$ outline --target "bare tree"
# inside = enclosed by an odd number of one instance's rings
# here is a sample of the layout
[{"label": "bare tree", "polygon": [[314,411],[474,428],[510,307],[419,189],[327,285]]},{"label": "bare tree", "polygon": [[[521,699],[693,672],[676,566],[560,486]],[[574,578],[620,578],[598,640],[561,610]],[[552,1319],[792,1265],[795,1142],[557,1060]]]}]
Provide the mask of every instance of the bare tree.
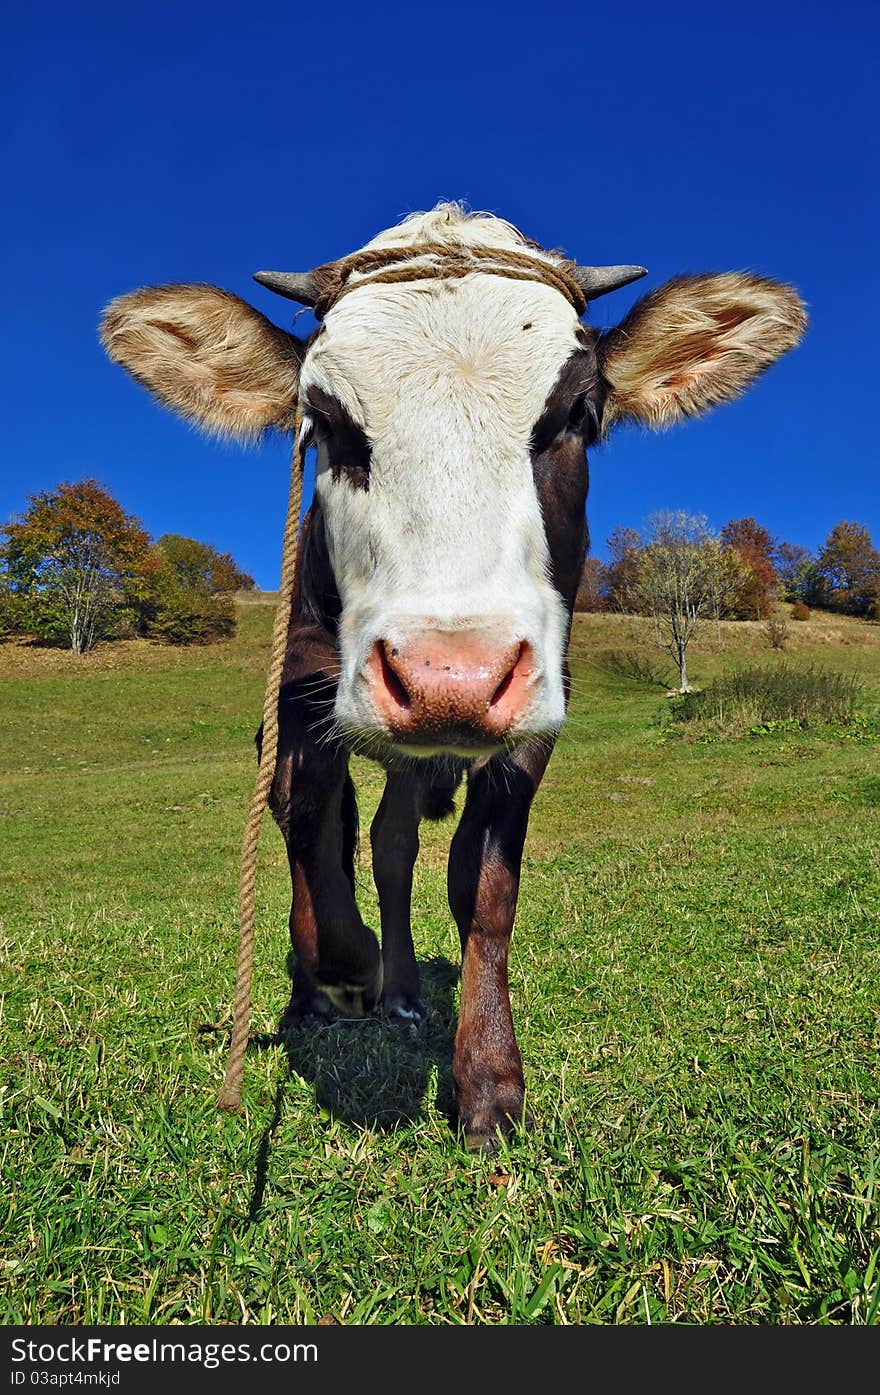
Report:
[{"label": "bare tree", "polygon": [[681,693],[689,691],[687,671],[687,650],[700,619],[711,612],[714,592],[718,586],[718,543],[704,516],[688,514],[681,510],[656,513],[649,519],[644,542],[639,554],[639,568],[632,584],[633,607],[654,616],[659,645],[674,659],[679,672]]}]

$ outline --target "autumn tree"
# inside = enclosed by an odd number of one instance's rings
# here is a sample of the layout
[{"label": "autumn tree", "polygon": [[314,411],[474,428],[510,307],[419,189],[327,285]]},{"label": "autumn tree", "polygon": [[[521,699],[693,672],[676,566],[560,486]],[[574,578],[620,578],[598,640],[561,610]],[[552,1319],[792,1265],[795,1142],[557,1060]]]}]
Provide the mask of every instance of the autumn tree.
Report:
[{"label": "autumn tree", "polygon": [[841,521],[830,532],[816,561],[814,604],[855,616],[866,616],[872,613],[880,596],[880,555],[874,547],[868,528],[855,522]]},{"label": "autumn tree", "polygon": [[680,691],[688,692],[687,651],[700,619],[710,613],[717,570],[718,543],[703,515],[690,515],[683,511],[665,511],[652,516],[638,558],[638,572],[632,588],[632,596],[640,610],[654,616],[659,645],[673,657],[679,671]]},{"label": "autumn tree", "polygon": [[135,623],[140,609],[151,593],[157,566],[148,535],[137,518],[125,512],[112,495],[94,480],[88,479],[31,495],[26,513],[1,528],[0,559],[3,590],[27,609],[29,629],[42,639],[64,640],[76,654],[86,653],[97,641]]},{"label": "autumn tree", "polygon": [[736,551],[745,566],[739,595],[731,611],[731,619],[764,619],[770,614],[773,596],[779,581],[774,562],[776,543],[771,534],[752,517],[729,521],[720,532],[722,547]]},{"label": "autumn tree", "polygon": [[774,563],[784,599],[791,602],[803,601],[813,585],[812,574],[816,559],[809,550],[798,544],[780,540],[777,544]]}]

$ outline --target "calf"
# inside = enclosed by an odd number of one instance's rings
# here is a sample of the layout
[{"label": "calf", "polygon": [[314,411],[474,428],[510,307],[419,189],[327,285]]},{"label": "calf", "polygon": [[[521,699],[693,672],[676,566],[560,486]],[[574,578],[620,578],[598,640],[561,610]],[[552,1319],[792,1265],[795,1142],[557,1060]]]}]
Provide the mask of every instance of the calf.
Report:
[{"label": "calf", "polygon": [[[524,1079],[508,994],[508,959],[529,810],[565,715],[568,691],[567,642],[586,546],[587,448],[621,421],[660,428],[731,399],[800,339],[805,323],[802,303],[790,287],[744,273],[679,277],[639,301],[617,328],[600,333],[580,321],[587,302],[643,274],[641,267],[583,268],[537,246],[498,218],[443,205],[381,234],[359,253],[306,274],[260,273],[258,281],[313,308],[322,323],[310,340],[302,342],[226,291],[203,285],[162,286],[125,295],[108,306],[101,329],[107,352],[172,409],[211,432],[246,440],[302,422],[302,442],[317,449],[316,488],[303,530],[279,704],[279,744],[270,804],[286,842],[293,888],[290,923],[296,966],[286,1024],[314,1014],[369,1012],[377,1004],[391,1020],[419,1024],[424,1014],[410,925],[410,900],[420,821],[452,814],[454,791],[465,777],[468,791],[449,857],[448,891],[462,946],[460,1007],[453,1068],[461,1123],[471,1148],[488,1149],[524,1115]],[[370,832],[381,919],[382,949],[357,910],[354,881],[357,811],[348,758],[359,750],[386,768],[386,787]]]}]

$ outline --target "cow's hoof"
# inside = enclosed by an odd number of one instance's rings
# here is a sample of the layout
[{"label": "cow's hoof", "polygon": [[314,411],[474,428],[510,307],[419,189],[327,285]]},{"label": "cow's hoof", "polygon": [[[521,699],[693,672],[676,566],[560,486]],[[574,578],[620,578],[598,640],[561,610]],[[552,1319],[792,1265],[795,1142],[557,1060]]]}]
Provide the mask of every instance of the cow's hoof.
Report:
[{"label": "cow's hoof", "polygon": [[497,1105],[477,1111],[469,1118],[459,1113],[459,1121],[463,1129],[465,1145],[468,1151],[476,1155],[490,1156],[497,1152],[502,1142],[511,1138],[520,1127],[529,1132],[533,1126],[532,1116],[524,1109],[524,1104],[521,1100],[518,1106],[505,1108]]},{"label": "cow's hoof", "polygon": [[332,1010],[329,999],[304,977],[295,982],[290,1001],[279,1023],[278,1033],[282,1038],[303,1026],[328,1021]]},{"label": "cow's hoof", "polygon": [[490,1157],[497,1154],[504,1135],[499,1128],[490,1134],[465,1132],[465,1144],[468,1152],[477,1156]]},{"label": "cow's hoof", "polygon": [[418,994],[393,993],[389,995],[383,994],[382,1003],[383,1014],[388,1021],[394,1024],[405,1025],[417,1028],[421,1026],[425,1019],[426,1011],[424,1002]]},{"label": "cow's hoof", "polygon": [[534,1122],[529,1114],[523,1121],[514,1121],[507,1116],[490,1131],[465,1129],[465,1144],[468,1152],[480,1156],[489,1157],[497,1153],[502,1143],[509,1140],[514,1134],[520,1122],[527,1131],[531,1131]]},{"label": "cow's hoof", "polygon": [[329,982],[318,977],[315,987],[326,996],[333,1008],[342,1015],[349,1017],[363,1017],[368,1015],[379,1002],[382,990],[383,974],[381,959],[377,970],[368,983],[337,981]]}]

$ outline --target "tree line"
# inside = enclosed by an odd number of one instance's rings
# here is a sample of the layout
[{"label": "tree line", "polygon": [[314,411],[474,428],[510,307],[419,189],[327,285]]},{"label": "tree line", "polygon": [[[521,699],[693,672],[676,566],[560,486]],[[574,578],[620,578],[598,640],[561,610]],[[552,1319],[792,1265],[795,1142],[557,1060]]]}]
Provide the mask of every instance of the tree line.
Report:
[{"label": "tree line", "polygon": [[656,643],[676,662],[681,692],[688,692],[687,651],[699,621],[714,618],[720,638],[720,620],[768,620],[772,647],[783,647],[785,626],[770,618],[774,601],[791,601],[793,619],[807,620],[812,606],[880,621],[880,557],[865,526],[843,520],[832,529],[817,556],[801,546],[777,540],[752,517],[731,521],[716,534],[702,515],[665,511],[654,514],[642,533],[620,526],[608,537],[609,563],[588,557],[576,604],[578,610],[614,610],[653,618]]},{"label": "tree line", "polygon": [[642,532],[628,527],[616,527],[607,540],[609,562],[588,557],[575,608],[584,611],[618,611],[639,614],[651,613],[649,577],[655,568],[659,548],[669,544],[671,532],[692,554],[691,563],[702,576],[709,612],[715,619],[760,620],[770,616],[774,603],[781,601],[876,620],[880,619],[880,556],[865,525],[844,520],[834,526],[816,555],[800,545],[777,539],[752,517],[730,521],[716,534],[704,516],[667,512],[654,514]]},{"label": "tree line", "polygon": [[[25,634],[84,653],[100,640],[140,635],[177,644],[203,643],[231,636],[235,631],[234,592],[254,587],[253,578],[239,568],[231,554],[191,538],[167,533],[154,542],[141,523],[96,481],[88,479],[31,495],[26,513],[0,528],[0,636]],[[657,642],[676,660],[682,689],[687,689],[686,650],[699,620],[734,620],[765,620],[778,600],[792,602],[794,618],[807,618],[811,607],[880,620],[880,557],[865,526],[844,520],[832,528],[817,555],[796,544],[775,538],[752,517],[729,521],[717,534],[704,516],[666,510],[651,516],[643,532],[618,526],[608,538],[609,562],[587,558],[575,608],[584,611],[609,610],[654,617]]]},{"label": "tree line", "polygon": [[206,643],[231,636],[235,631],[234,592],[255,587],[253,578],[240,569],[229,552],[222,553],[210,544],[168,533],[153,541],[139,519],[125,511],[119,502],[95,480],[87,479],[30,495],[26,511],[0,528],[0,636],[27,635],[85,654],[99,641],[139,635],[176,644]]}]

